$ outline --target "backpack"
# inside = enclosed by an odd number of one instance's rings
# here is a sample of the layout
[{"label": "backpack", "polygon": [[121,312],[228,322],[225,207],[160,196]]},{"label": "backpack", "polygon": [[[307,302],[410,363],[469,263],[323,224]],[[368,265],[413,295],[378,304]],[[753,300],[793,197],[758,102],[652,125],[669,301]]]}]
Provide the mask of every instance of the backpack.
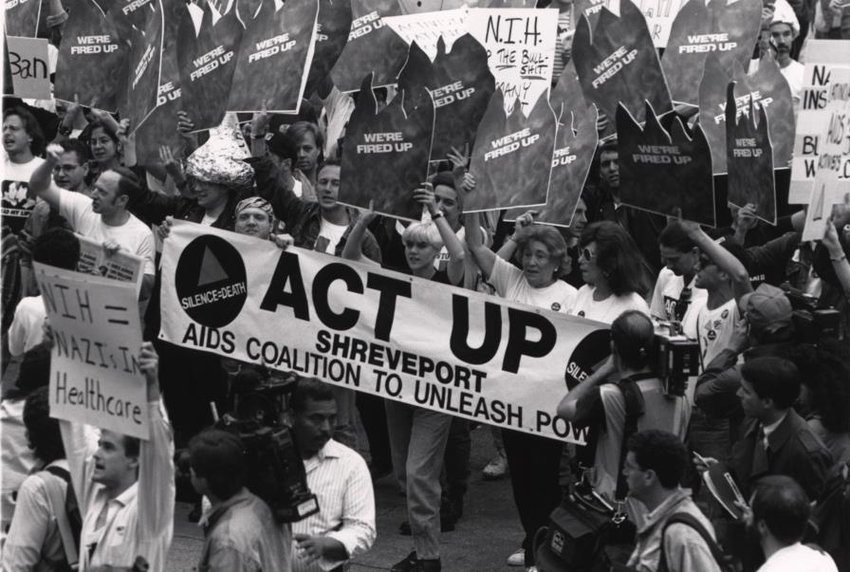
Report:
[{"label": "backpack", "polygon": [[817,543],[831,556],[840,572],[850,572],[850,544],[847,540],[850,536],[850,461],[836,466],[827,479],[824,487],[824,491],[813,511],[812,520],[818,530]]},{"label": "backpack", "polygon": [[664,540],[668,527],[677,523],[686,524],[698,532],[708,546],[715,561],[722,572],[737,572],[737,568],[734,558],[726,554],[696,517],[689,513],[683,512],[679,512],[673,514],[665,523],[662,529],[661,538],[661,554],[657,571],[660,572],[668,572],[666,553],[664,549]]},{"label": "backpack", "polygon": [[[35,475],[43,480],[47,488],[50,504],[56,517],[65,554],[68,570],[77,570],[79,557],[79,549],[83,520],[71,479],[68,471],[58,466],[50,466]],[[47,473],[65,482],[66,486],[64,494],[55,479],[47,478],[43,473]]]}]

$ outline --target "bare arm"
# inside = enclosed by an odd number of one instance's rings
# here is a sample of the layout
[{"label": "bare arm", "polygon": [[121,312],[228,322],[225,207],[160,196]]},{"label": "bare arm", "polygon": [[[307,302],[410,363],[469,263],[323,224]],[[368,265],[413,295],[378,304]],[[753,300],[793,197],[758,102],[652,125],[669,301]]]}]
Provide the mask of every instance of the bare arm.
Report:
[{"label": "bare arm", "polygon": [[425,206],[437,228],[450,257],[447,269],[448,276],[452,284],[458,284],[463,279],[464,269],[465,251],[462,244],[440,210],[436,206],[433,188],[430,183],[425,183],[423,187],[415,190],[413,196],[415,200]]},{"label": "bare arm", "polygon": [[719,269],[727,274],[731,279],[736,301],[748,293],[753,291],[749,274],[742,262],[736,258],[733,254],[710,238],[697,224],[689,221],[682,221],[688,235],[703,253],[717,265]]},{"label": "bare arm", "polygon": [[62,189],[53,184],[52,176],[52,172],[55,166],[59,161],[62,151],[62,147],[54,143],[47,146],[46,160],[39,165],[32,174],[30,179],[28,192],[29,196],[36,196],[47,202],[54,209],[58,211]]},{"label": "bare arm", "polygon": [[597,387],[608,379],[615,371],[612,359],[609,358],[601,367],[588,378],[566,394],[559,404],[557,410],[557,415],[566,420],[572,422],[576,420],[577,414],[577,405],[581,399],[588,395]]},{"label": "bare arm", "polygon": [[832,265],[843,291],[845,298],[850,300],[850,264],[839,240],[838,233],[834,223],[830,220],[826,226],[826,232],[822,242],[827,249]]}]

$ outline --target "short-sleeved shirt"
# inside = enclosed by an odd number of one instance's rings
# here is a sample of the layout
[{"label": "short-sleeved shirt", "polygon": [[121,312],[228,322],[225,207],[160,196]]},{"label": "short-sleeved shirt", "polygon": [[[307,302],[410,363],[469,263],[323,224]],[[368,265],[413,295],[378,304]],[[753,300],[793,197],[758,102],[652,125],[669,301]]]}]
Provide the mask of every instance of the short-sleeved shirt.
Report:
[{"label": "short-sleeved shirt", "polygon": [[703,367],[707,366],[721,351],[729,347],[729,343],[736,324],[740,319],[740,313],[735,299],[731,299],[717,308],[709,310],[704,300],[695,310],[697,314],[698,339]]},{"label": "short-sleeved shirt", "polygon": [[[659,272],[650,307],[652,317],[667,321],[677,321],[679,306],[685,286],[683,277],[675,275],[672,270],[665,267]],[[688,286],[691,291],[691,297],[681,321],[686,335],[691,339],[696,339],[696,313],[693,309],[707,298],[707,291],[694,285],[694,277]]]},{"label": "short-sleeved shirt", "polygon": [[112,226],[104,223],[101,216],[93,211],[91,198],[81,194],[59,189],[60,194],[59,211],[77,233],[100,242],[111,240],[116,242],[122,249],[145,259],[144,274],[155,275],[154,258],[155,254],[154,239],[151,229],[130,213],[127,223],[119,226]]},{"label": "short-sleeved shirt", "polygon": [[625,311],[632,310],[640,311],[649,317],[650,313],[649,307],[646,302],[641,296],[634,292],[620,296],[612,295],[601,301],[594,300],[593,295],[596,288],[586,285],[579,289],[574,306],[569,313],[577,316],[610,324]]},{"label": "short-sleeved shirt", "polygon": [[13,321],[8,334],[9,349],[12,356],[20,356],[40,344],[43,340],[43,326],[46,316],[46,311],[42,295],[22,298],[16,308]]},{"label": "short-sleeved shirt", "polygon": [[501,258],[496,257],[489,280],[499,295],[507,300],[556,311],[566,312],[574,305],[577,293],[575,288],[565,282],[558,280],[546,287],[536,288],[530,285],[521,270]]}]

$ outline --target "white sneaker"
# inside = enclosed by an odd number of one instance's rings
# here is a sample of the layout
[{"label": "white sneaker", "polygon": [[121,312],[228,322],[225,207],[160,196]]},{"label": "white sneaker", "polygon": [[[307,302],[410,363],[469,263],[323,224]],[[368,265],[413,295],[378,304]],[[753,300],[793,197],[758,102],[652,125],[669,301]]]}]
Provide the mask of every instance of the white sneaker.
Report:
[{"label": "white sneaker", "polygon": [[524,566],[525,560],[525,549],[520,548],[509,556],[506,561],[508,566],[520,567]]},{"label": "white sneaker", "polygon": [[497,480],[505,476],[508,470],[508,464],[503,452],[499,452],[484,468],[482,471],[482,477],[486,480]]}]

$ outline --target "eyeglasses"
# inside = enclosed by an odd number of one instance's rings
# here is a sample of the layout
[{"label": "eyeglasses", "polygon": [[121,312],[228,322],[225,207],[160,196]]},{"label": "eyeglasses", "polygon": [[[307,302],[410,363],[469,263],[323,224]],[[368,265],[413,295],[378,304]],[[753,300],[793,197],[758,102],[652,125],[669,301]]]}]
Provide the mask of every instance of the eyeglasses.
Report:
[{"label": "eyeglasses", "polygon": [[580,260],[591,261],[595,259],[596,255],[595,253],[591,252],[589,248],[585,247],[580,252]]}]

